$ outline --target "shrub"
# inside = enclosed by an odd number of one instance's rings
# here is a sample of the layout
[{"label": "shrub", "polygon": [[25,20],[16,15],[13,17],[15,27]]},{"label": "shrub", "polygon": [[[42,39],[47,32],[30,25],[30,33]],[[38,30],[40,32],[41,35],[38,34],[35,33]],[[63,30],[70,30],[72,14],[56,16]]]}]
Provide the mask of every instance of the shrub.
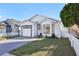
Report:
[{"label": "shrub", "polygon": [[54,33],[52,33],[52,37],[55,38],[56,37]]},{"label": "shrub", "polygon": [[48,38],[47,34],[45,37],[46,38]]},{"label": "shrub", "polygon": [[40,33],[39,37],[38,35],[39,38],[43,37],[42,33]]}]

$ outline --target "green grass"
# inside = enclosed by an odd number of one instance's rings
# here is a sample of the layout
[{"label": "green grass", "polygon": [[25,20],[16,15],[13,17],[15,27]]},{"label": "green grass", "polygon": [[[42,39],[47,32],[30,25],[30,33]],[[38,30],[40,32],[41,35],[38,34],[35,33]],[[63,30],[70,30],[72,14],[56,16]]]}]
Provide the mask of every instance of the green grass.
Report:
[{"label": "green grass", "polygon": [[0,38],[0,40],[6,40],[6,38]]},{"label": "green grass", "polygon": [[7,39],[9,39],[19,37],[18,35],[14,36],[10,36],[4,37]]},{"label": "green grass", "polygon": [[27,55],[34,56],[75,56],[75,52],[74,51],[70,46],[69,40],[67,39],[60,39],[52,38],[48,38],[43,40],[38,41],[34,41],[28,44],[26,44],[23,46],[18,48],[11,51],[10,53],[15,55],[20,56],[26,55],[27,57]]}]

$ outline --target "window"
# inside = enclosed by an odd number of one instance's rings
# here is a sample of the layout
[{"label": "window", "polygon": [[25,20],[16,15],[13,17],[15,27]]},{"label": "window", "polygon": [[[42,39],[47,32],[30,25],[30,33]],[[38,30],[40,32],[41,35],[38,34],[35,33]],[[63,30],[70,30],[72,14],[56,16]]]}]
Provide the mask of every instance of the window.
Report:
[{"label": "window", "polygon": [[11,25],[6,25],[6,33],[11,33],[12,32],[12,28]]},{"label": "window", "polygon": [[43,25],[43,33],[46,34],[50,34],[50,24],[47,24]]},{"label": "window", "polygon": [[4,29],[5,27],[5,25],[0,25],[0,29]]}]

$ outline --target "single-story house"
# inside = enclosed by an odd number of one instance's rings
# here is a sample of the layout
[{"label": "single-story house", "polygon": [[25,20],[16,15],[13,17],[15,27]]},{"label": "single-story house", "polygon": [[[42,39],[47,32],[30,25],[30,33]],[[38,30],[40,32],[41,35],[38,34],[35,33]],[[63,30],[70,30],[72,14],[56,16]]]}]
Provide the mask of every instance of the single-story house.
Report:
[{"label": "single-story house", "polygon": [[44,36],[52,36],[52,34],[56,34],[54,35],[60,38],[61,36],[60,25],[61,21],[60,20],[56,20],[52,18],[40,15],[36,15],[34,16],[28,20],[23,21],[20,25],[20,34],[21,36],[32,37],[36,37],[40,35],[41,34]]},{"label": "single-story house", "polygon": [[6,36],[6,35],[10,36],[19,35],[18,33],[19,29],[19,24],[22,22],[18,21],[17,21],[13,19],[8,19],[4,21],[1,21],[0,24],[0,38],[2,36]]}]

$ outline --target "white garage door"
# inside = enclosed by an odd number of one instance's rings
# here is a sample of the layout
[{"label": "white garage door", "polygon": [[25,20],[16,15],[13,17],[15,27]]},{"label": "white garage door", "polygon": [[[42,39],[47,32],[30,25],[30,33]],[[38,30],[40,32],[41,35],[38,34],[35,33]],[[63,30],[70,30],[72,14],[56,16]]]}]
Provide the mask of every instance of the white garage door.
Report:
[{"label": "white garage door", "polygon": [[23,27],[23,36],[30,37],[32,36],[31,32],[32,34],[32,25],[26,25],[24,26]]}]

